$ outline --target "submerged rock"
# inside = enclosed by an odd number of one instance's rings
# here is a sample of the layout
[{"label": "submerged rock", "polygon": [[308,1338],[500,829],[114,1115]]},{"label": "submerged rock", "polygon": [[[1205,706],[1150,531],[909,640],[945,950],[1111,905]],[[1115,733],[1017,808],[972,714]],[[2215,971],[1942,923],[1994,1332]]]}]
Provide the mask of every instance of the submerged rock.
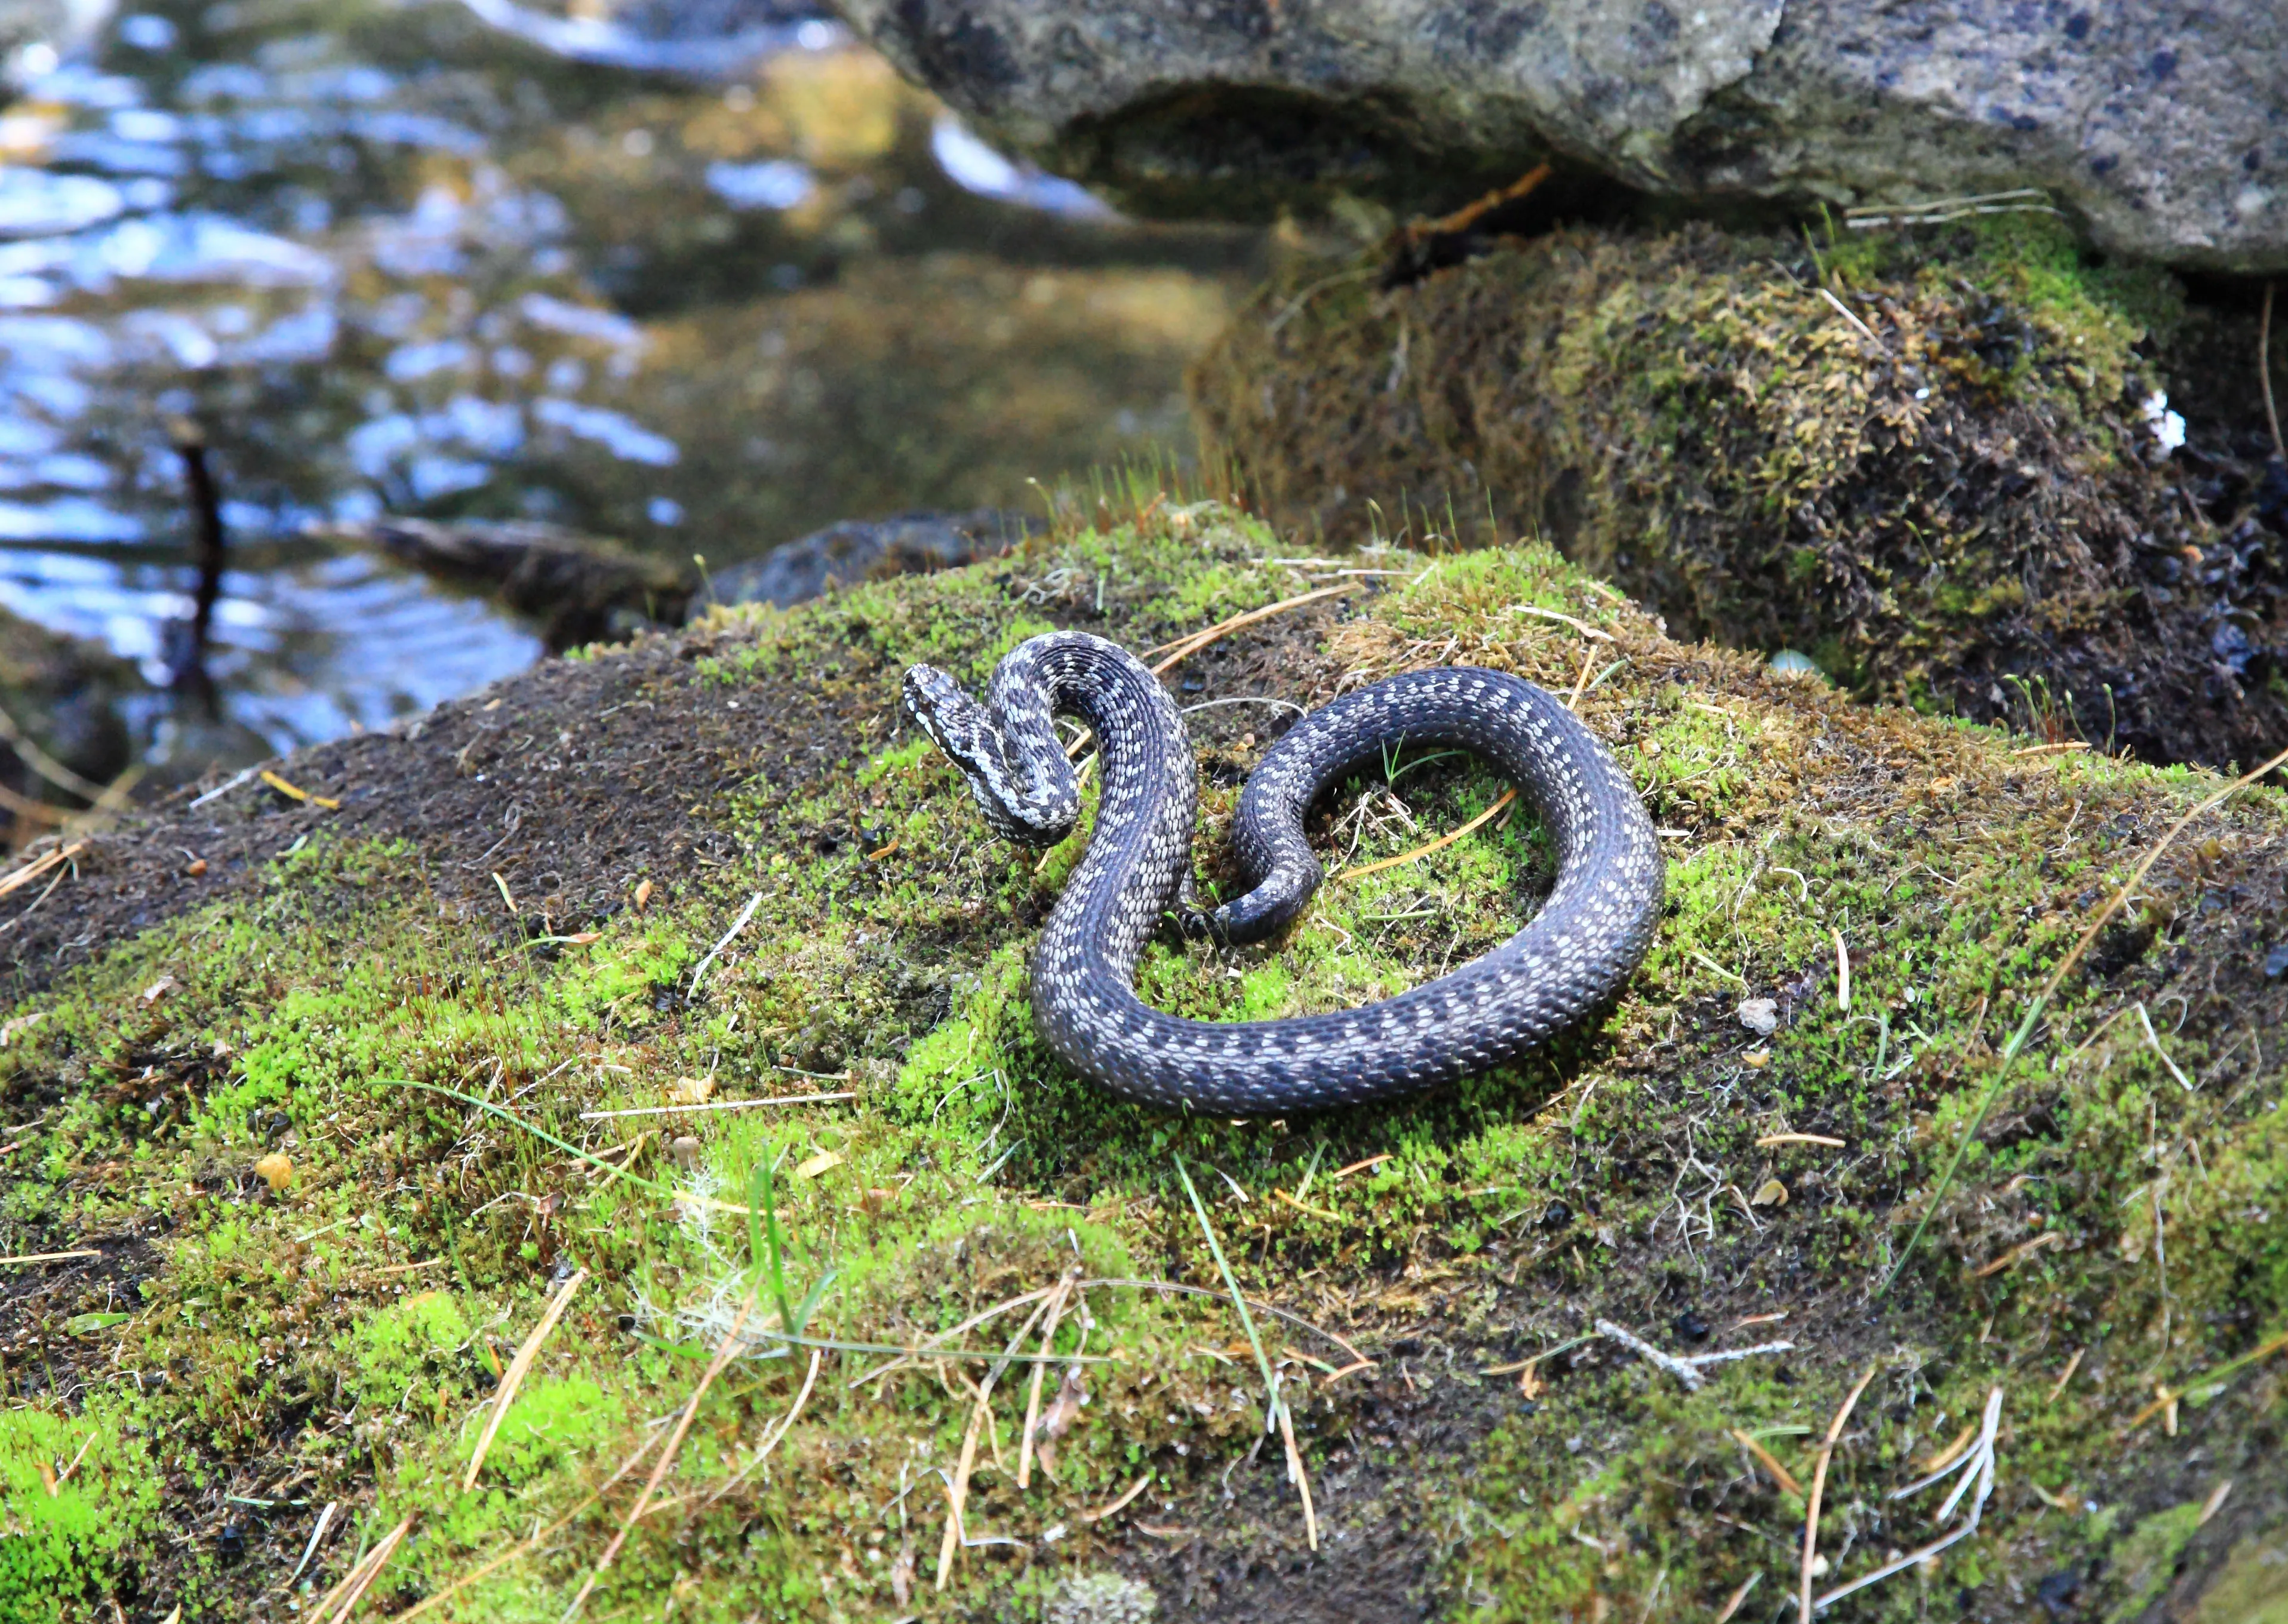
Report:
[{"label": "submerged rock", "polygon": [[1129,208],[1170,213],[1261,213],[1344,193],[1378,195],[1410,209],[1441,205],[1549,159],[1658,197],[1725,211],[1760,198],[1874,204],[2038,187],[2102,248],[2173,264],[2239,269],[2288,267],[2288,12],[2265,0],[2233,0],[2198,10],[1840,0],[1672,7],[1660,0],[1560,0],[1533,7],[1453,7],[1411,0],[1200,6],[1172,0],[1042,6],[1027,0],[841,0],[845,15],[910,76],[1044,164],[1112,192]]},{"label": "submerged rock", "polygon": [[714,572],[693,601],[695,611],[712,604],[767,603],[784,608],[858,582],[956,567],[999,553],[1042,528],[1041,521],[1002,510],[988,508],[961,513],[910,513],[878,521],[846,521],[774,549],[763,557]]}]

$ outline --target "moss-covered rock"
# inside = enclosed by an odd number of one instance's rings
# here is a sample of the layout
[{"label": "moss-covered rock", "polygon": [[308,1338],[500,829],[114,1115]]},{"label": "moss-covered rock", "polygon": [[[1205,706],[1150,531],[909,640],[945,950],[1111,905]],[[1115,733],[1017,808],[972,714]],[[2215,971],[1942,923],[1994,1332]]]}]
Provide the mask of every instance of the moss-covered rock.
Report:
[{"label": "moss-covered rock", "polygon": [[[300,1616],[409,1518],[363,1603],[373,1616],[560,1619],[657,1472],[663,1506],[635,1524],[588,1600],[589,1617],[1029,1619],[1103,1603],[1195,1619],[1706,1619],[1746,1582],[1758,1617],[1791,1595],[1817,1445],[1846,1391],[1873,1372],[1823,1476],[1825,1586],[1934,1537],[1928,1500],[1893,1501],[2003,1390],[1996,1487],[1976,1535],[1831,1616],[2021,1620],[2046,1596],[2093,1618],[2168,1604],[2288,1519],[2283,1062],[2288,830],[2278,791],[2244,791],[2172,845],[2006,1075],[1996,1052],[2062,951],[2168,827],[2220,782],[1883,709],[1663,634],[1648,615],[1539,548],[1378,558],[1332,579],[1221,509],[1157,500],[1139,521],[1040,538],[1000,561],[585,652],[397,730],[302,754],[281,776],[338,808],[255,788],[167,811],[92,849],[20,936],[0,1015],[6,1252],[96,1254],[12,1266],[0,1287],[0,1355],[14,1417],[0,1432],[0,1615]],[[1140,649],[1322,584],[1352,588],[1245,626],[1174,668],[1204,768],[1203,865],[1219,881],[1238,784],[1292,711],[1384,673],[1445,661],[1502,666],[1562,692],[1633,768],[1672,854],[1660,943],[1614,1007],[1514,1068],[1425,1099],[1307,1119],[1227,1123],[1143,1112],[1069,1075],[1031,1034],[1023,953],[1086,836],[1037,859],[989,840],[957,776],[900,721],[895,680],[918,657],[979,681],[998,654],[1045,625],[1082,625]],[[1517,815],[1417,858],[1332,880],[1290,940],[1232,954],[1156,943],[1140,978],[1156,1003],[1209,1018],[1285,1015],[1386,996],[1498,941],[1548,879],[1537,825]],[[1331,799],[1320,838],[1350,870],[1404,853],[1492,807],[1501,786],[1466,760],[1402,756]],[[497,1386],[556,1293],[569,1292],[471,1493],[460,1486]],[[1595,1329],[1601,1318],[1676,1354],[1791,1345],[1707,1367],[1696,1392]],[[1312,1544],[1251,1335],[1277,1370],[1316,1523]],[[1019,1433],[1047,1349],[1038,1400],[1053,1447],[1021,1469]],[[1256,1305],[1251,1334],[1231,1309],[1204,1223]]]},{"label": "moss-covered rock", "polygon": [[2171,760],[2253,762],[2287,739],[2288,469],[2267,507],[2231,463],[2253,448],[2219,428],[2197,463],[2160,456],[2168,345],[2200,362],[2196,413],[2253,385],[2254,321],[2188,317],[2180,287],[2163,274],[2094,266],[2054,223],[2021,216],[1918,234],[1814,234],[1800,241],[1696,228],[1664,235],[1569,230],[1391,286],[1382,257],[1344,268],[1303,267],[1259,299],[1193,374],[1203,435],[1283,522],[1330,538],[1542,534],[1584,567],[1641,595],[1680,632],[1760,651],[1800,649],[1855,692]]}]

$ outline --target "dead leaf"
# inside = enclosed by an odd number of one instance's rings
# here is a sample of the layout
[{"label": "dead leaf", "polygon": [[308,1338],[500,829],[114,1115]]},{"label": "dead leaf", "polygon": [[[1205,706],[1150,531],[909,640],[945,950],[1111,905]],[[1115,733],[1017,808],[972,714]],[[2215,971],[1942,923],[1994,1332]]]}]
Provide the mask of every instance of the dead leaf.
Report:
[{"label": "dead leaf", "polygon": [[1771,1178],[1760,1186],[1751,1199],[1751,1205],[1755,1206],[1784,1206],[1789,1198],[1789,1193],[1784,1183],[1776,1178]]},{"label": "dead leaf", "polygon": [[797,1166],[793,1174],[799,1179],[807,1180],[814,1178],[834,1167],[842,1164],[844,1158],[839,1153],[829,1150],[814,1155]]},{"label": "dead leaf", "polygon": [[255,1162],[253,1172],[265,1180],[274,1193],[282,1191],[291,1181],[295,1171],[293,1162],[283,1152],[271,1151]]},{"label": "dead leaf", "polygon": [[144,990],[139,996],[147,1005],[154,1003],[179,984],[171,975],[163,975],[160,978]]},{"label": "dead leaf", "polygon": [[910,1533],[892,1566],[889,1578],[894,1601],[901,1609],[910,1603],[915,1571],[915,1543]]},{"label": "dead leaf", "polygon": [[647,878],[640,881],[634,890],[634,904],[639,912],[645,910],[653,893],[654,886],[652,880]]},{"label": "dead leaf", "polygon": [[1055,1475],[1055,1444],[1076,1423],[1087,1395],[1082,1384],[1081,1367],[1073,1365],[1066,1369],[1054,1398],[1039,1422],[1036,1434],[1037,1451],[1045,1474]]},{"label": "dead leaf", "polygon": [[1744,999],[1737,1007],[1736,1015],[1742,1026],[1760,1036],[1768,1037],[1775,1031],[1778,1023],[1778,1007],[1776,1000],[1768,998]]},{"label": "dead leaf", "polygon": [[679,1077],[676,1079],[670,1096],[672,1103],[692,1104],[705,1103],[715,1092],[715,1079],[711,1076],[700,1078]]}]

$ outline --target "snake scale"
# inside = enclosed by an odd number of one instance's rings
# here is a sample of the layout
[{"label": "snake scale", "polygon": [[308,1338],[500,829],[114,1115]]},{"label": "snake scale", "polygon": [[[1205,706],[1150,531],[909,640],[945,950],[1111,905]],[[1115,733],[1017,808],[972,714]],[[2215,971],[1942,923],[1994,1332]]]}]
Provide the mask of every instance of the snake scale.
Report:
[{"label": "snake scale", "polygon": [[[1548,692],[1513,676],[1466,666],[1413,672],[1355,691],[1302,718],[1271,747],[1244,785],[1235,822],[1235,849],[1250,890],[1209,912],[1191,905],[1191,846],[1197,797],[1196,769],[1182,717],[1156,676],[1119,645],[1080,632],[1034,636],[998,663],[981,706],[941,670],[917,665],[903,678],[905,708],[965,776],[988,824],[1000,836],[1036,848],[1062,840],[1081,813],[1079,783],[1052,725],[1055,714],[1075,715],[1095,733],[1105,772],[1092,840],[1045,925],[1032,959],[1032,1002],[1039,1034],[1071,1067],[1119,1095],[1155,1106],[1235,1116],[1277,1114],[1359,1103],[1431,1087],[1495,1067],[1582,1016],[1627,979],[1650,943],[1663,895],[1663,864],[1654,831],[1633,783],[1602,744]],[[1447,975],[1365,1007],[1275,1021],[1214,1023],[1175,1017],[1147,1007],[1133,991],[1133,974],[1147,940],[1172,910],[1190,933],[1235,943],[1265,939],[1300,916],[1323,876],[1302,824],[1315,794],[1398,744],[1466,749],[1512,778],[1538,809],[1560,856],[1557,882],[1537,915],[1509,940]]]}]

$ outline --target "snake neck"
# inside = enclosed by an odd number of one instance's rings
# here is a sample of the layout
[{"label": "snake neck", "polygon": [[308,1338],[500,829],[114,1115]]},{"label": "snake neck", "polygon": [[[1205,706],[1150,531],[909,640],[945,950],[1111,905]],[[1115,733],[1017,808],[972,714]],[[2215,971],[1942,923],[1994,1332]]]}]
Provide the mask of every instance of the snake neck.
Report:
[{"label": "snake neck", "polygon": [[1086,853],[1053,910],[1037,953],[1037,974],[1111,974],[1125,982],[1163,914],[1173,904],[1188,869],[1197,797],[1196,769],[1181,716],[1153,673],[1120,646],[1084,633],[1065,632],[1031,640],[996,670],[994,708],[1002,709],[1004,677],[1048,694],[1050,709],[1081,720],[1094,734],[1104,776]]}]

